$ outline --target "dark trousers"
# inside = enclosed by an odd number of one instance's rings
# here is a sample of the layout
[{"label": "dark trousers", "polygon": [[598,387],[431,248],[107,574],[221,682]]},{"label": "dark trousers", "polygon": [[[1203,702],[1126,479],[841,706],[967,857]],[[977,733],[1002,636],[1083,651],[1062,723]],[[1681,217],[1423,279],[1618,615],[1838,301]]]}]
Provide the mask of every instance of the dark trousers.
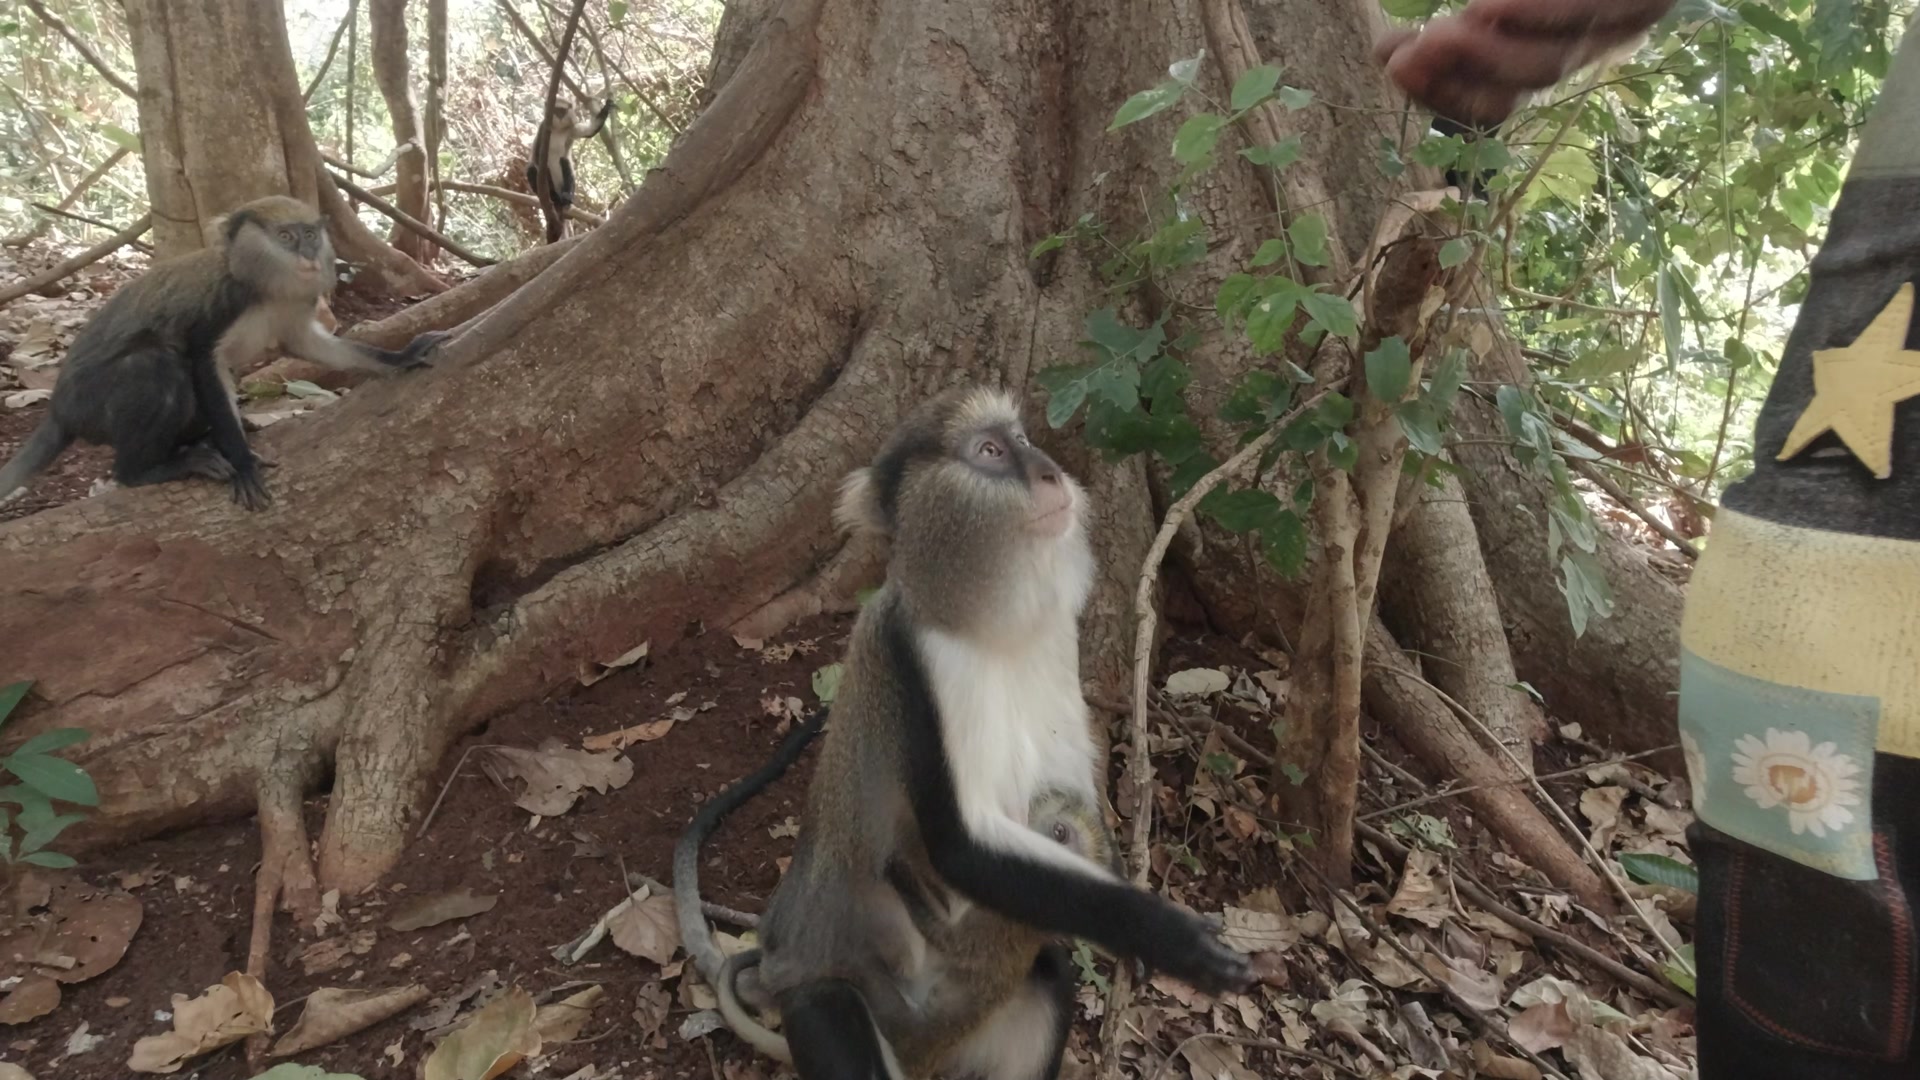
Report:
[{"label": "dark trousers", "polygon": [[1920,1018],[1920,994],[1916,994],[1915,895],[1920,892],[1920,761],[1882,754],[1874,764],[1875,850],[1882,877],[1871,881],[1846,880],[1770,854],[1699,824],[1690,831],[1693,854],[1702,874],[1702,895],[1697,918],[1698,1020],[1700,1080],[1909,1080],[1920,1075],[1920,1062],[1912,1052],[1913,1031]]}]

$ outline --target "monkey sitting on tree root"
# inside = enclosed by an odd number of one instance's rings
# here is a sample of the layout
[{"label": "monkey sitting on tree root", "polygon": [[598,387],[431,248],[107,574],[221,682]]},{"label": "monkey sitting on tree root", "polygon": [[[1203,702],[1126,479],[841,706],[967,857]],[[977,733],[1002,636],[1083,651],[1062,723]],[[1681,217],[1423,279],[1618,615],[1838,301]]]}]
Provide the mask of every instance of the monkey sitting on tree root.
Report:
[{"label": "monkey sitting on tree root", "polygon": [[[1028,440],[1010,397],[980,388],[944,393],[902,423],[871,466],[848,477],[835,515],[842,524],[883,533],[893,541],[887,580],[856,620],[794,858],[760,923],[759,985],[781,1015],[786,1040],[801,1079],[911,1077],[957,1070],[995,1080],[1036,1080],[1057,1074],[1074,976],[1054,952],[1012,952],[991,920],[1018,927],[1005,941],[1074,935],[1215,993],[1243,988],[1252,981],[1249,961],[1218,941],[1211,923],[1029,828],[1035,798],[1060,790],[1091,806],[1100,800],[1092,735],[1078,677],[1078,624],[1096,569],[1084,526],[1086,496],[1078,484]],[[1019,976],[1010,986],[975,973],[1011,963]]]},{"label": "monkey sitting on tree root", "polygon": [[548,117],[537,129],[533,151],[525,172],[529,191],[539,197],[543,183],[554,206],[555,218],[546,222],[548,244],[558,241],[564,233],[567,212],[574,202],[575,182],[570,153],[575,140],[597,136],[614,106],[610,96],[591,119],[575,120],[575,105],[568,101],[555,99]]},{"label": "monkey sitting on tree root", "polygon": [[0,501],[52,463],[75,439],[112,446],[115,453],[113,477],[121,486],[140,486],[196,476],[231,483],[234,501],[255,511],[272,501],[260,477],[261,462],[247,443],[234,389],[235,372],[275,345],[290,355],[342,369],[389,373],[428,366],[425,357],[447,333],[422,333],[397,352],[335,338],[316,318],[335,280],[335,261],[322,216],[301,201],[272,195],[246,204],[227,215],[219,245],[161,263],[111,296],[78,333],[63,363],[53,393],[49,416],[0,472]]},{"label": "monkey sitting on tree root", "polygon": [[[904,878],[896,882],[915,924],[928,943],[927,957],[945,971],[947,980],[965,993],[950,993],[951,1005],[926,1018],[922,1031],[960,1033],[974,1026],[966,1014],[978,1012],[980,1006],[1010,998],[1039,970],[1047,984],[1066,991],[1057,1011],[1061,1025],[1071,1020],[1071,956],[1058,941],[981,909],[954,910],[955,897],[937,885]],[[789,1043],[754,1013],[770,1013],[773,1004],[756,984],[762,952],[756,947],[724,958],[703,915],[698,885],[699,850],[723,818],[784,773],[820,729],[827,714],[823,711],[792,730],[765,766],[704,803],[681,838],[674,857],[674,892],[683,943],[704,978],[715,989],[721,1013],[732,1031],[754,1049],[784,1064],[794,1064]],[[1088,802],[1084,792],[1051,788],[1035,797],[1027,815],[1030,828],[1120,876],[1124,874],[1115,839],[1098,805]]]}]

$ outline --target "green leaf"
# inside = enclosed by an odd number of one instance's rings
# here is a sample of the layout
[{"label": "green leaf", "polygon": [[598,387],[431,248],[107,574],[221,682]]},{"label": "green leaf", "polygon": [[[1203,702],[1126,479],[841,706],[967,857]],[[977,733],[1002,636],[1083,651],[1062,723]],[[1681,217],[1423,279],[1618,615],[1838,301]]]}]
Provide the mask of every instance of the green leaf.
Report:
[{"label": "green leaf", "polygon": [[1647,853],[1628,853],[1617,856],[1617,860],[1634,880],[1644,883],[1663,885],[1697,895],[1699,891],[1699,874],[1697,868],[1663,855]]},{"label": "green leaf", "polygon": [[1420,453],[1432,456],[1440,454],[1444,446],[1437,415],[1430,400],[1417,399],[1401,403],[1395,409],[1395,416],[1410,445]]},{"label": "green leaf", "polygon": [[90,731],[78,728],[60,728],[43,732],[31,738],[15,752],[22,753],[46,754],[84,741],[90,737]]},{"label": "green leaf", "polygon": [[1280,88],[1277,97],[1289,111],[1297,111],[1309,105],[1314,99],[1314,91],[1290,86]]},{"label": "green leaf", "polygon": [[339,396],[334,392],[309,381],[297,379],[286,380],[285,387],[287,393],[296,398],[321,400],[333,400]]},{"label": "green leaf", "polygon": [[1192,373],[1188,365],[1171,356],[1162,354],[1147,364],[1140,372],[1138,395],[1151,403],[1156,410],[1173,410],[1181,407],[1180,396],[1191,381]]},{"label": "green leaf", "polygon": [[1328,460],[1336,467],[1346,472],[1351,472],[1357,462],[1358,446],[1343,431],[1334,431],[1328,435]]},{"label": "green leaf", "polygon": [[0,688],[0,723],[4,722],[23,699],[33,685],[33,681],[29,680],[6,685]]},{"label": "green leaf", "polygon": [[1168,69],[1170,77],[1184,86],[1191,86],[1199,74],[1206,53],[1204,48],[1194,56],[1175,61]]},{"label": "green leaf", "polygon": [[1691,996],[1696,994],[1695,959],[1693,943],[1686,943],[1676,950],[1680,955],[1681,963],[1669,959],[1662,967],[1662,974],[1679,989]]},{"label": "green leaf", "polygon": [[1305,265],[1318,267],[1327,265],[1329,258],[1327,246],[1328,226],[1324,217],[1316,212],[1297,216],[1289,225],[1287,231],[1297,260]]},{"label": "green leaf", "polygon": [[1352,337],[1358,331],[1357,316],[1351,303],[1342,296],[1315,291],[1304,294],[1299,302],[1313,320],[1328,331],[1340,337]]},{"label": "green leaf", "polygon": [[1056,429],[1068,423],[1085,400],[1088,388],[1085,380],[1076,380],[1057,388],[1051,389],[1047,406],[1046,417],[1049,427]]},{"label": "green leaf", "polygon": [[1251,344],[1263,355],[1277,353],[1284,347],[1286,334],[1294,321],[1298,299],[1308,294],[1294,290],[1285,290],[1265,297],[1253,304],[1246,318],[1246,333]]},{"label": "green leaf", "polygon": [[1132,327],[1120,321],[1112,309],[1104,308],[1095,311],[1087,319],[1084,326],[1088,342],[1112,357],[1138,364],[1157,354],[1165,339],[1163,327],[1159,322],[1143,330]]},{"label": "green leaf", "polygon": [[629,0],[610,0],[608,11],[610,25],[615,28],[621,27],[630,7]]},{"label": "green leaf", "polygon": [[1271,265],[1286,257],[1287,251],[1286,242],[1279,239],[1270,239],[1263,242],[1253,257],[1251,265],[1258,267],[1263,267]]},{"label": "green leaf", "polygon": [[141,151],[141,142],[138,136],[112,124],[102,124],[100,130],[101,134],[120,147],[136,153]]},{"label": "green leaf", "polygon": [[1170,498],[1177,499],[1183,497],[1201,479],[1219,465],[1219,461],[1204,453],[1196,453],[1185,460],[1170,474],[1168,484]]},{"label": "green leaf", "polygon": [[838,662],[824,666],[813,672],[811,679],[812,689],[818,699],[824,704],[830,704],[834,701],[843,673],[843,665]]},{"label": "green leaf", "polygon": [[1550,194],[1569,203],[1578,204],[1582,197],[1591,192],[1598,182],[1599,173],[1591,157],[1585,150],[1571,146],[1562,146],[1549,155],[1538,176],[1538,186]]},{"label": "green leaf", "polygon": [[68,827],[86,819],[84,814],[53,815],[43,819],[34,819],[30,824],[27,816],[23,813],[18,820],[23,833],[20,843],[20,852],[24,854],[39,850],[51,842]]},{"label": "green leaf", "polygon": [[1259,284],[1259,279],[1247,273],[1234,273],[1222,281],[1216,296],[1216,310],[1222,321],[1229,321],[1249,299]]},{"label": "green leaf", "polygon": [[1152,88],[1136,93],[1127,100],[1117,112],[1107,130],[1111,132],[1162,112],[1176,103],[1185,92],[1186,84],[1176,80],[1170,80]]},{"label": "green leaf", "polygon": [[1030,252],[1030,258],[1036,258],[1050,251],[1063,247],[1067,237],[1063,234],[1055,234],[1045,238],[1034,246]]},{"label": "green leaf", "polygon": [[1684,326],[1679,308],[1679,294],[1671,266],[1662,266],[1657,275],[1657,293],[1666,352],[1670,364],[1679,362],[1684,343]]},{"label": "green leaf", "polygon": [[1303,148],[1302,136],[1294,135],[1266,147],[1249,147],[1241,150],[1239,154],[1254,164],[1277,169],[1283,169],[1295,162],[1301,156]]},{"label": "green leaf", "polygon": [[1429,384],[1426,397],[1431,402],[1437,416],[1444,416],[1450,412],[1452,402],[1463,384],[1467,369],[1466,350],[1457,348],[1448,351],[1443,357]]},{"label": "green leaf", "polygon": [[1290,762],[1281,763],[1280,771],[1292,786],[1297,787],[1304,783],[1308,775],[1296,765]]},{"label": "green leaf", "polygon": [[1249,69],[1237,80],[1231,94],[1230,103],[1232,109],[1239,111],[1248,109],[1258,104],[1272,94],[1282,73],[1279,68],[1271,65],[1260,65]]},{"label": "green leaf", "polygon": [[97,805],[99,798],[97,789],[89,775],[78,766],[62,759],[42,754],[15,752],[4,760],[5,768],[24,783],[53,799],[88,806]]},{"label": "green leaf", "polygon": [[1172,147],[1173,157],[1182,164],[1195,165],[1207,159],[1212,153],[1222,130],[1227,122],[1226,118],[1211,113],[1201,113],[1188,118],[1181,126],[1176,134]]},{"label": "green leaf", "polygon": [[1103,400],[1124,411],[1137,410],[1139,403],[1140,368],[1137,363],[1130,362],[1126,357],[1100,365],[1090,372],[1086,381],[1089,396]]},{"label": "green leaf", "polygon": [[1456,165],[1465,148],[1465,142],[1457,137],[1430,135],[1414,146],[1410,155],[1416,163],[1435,169],[1444,169]]},{"label": "green leaf", "polygon": [[1230,532],[1244,533],[1263,528],[1283,513],[1279,500],[1269,493],[1254,488],[1222,494],[1208,500],[1208,514],[1219,524]]},{"label": "green leaf", "polygon": [[18,861],[50,869],[70,869],[78,864],[71,856],[55,852],[43,851],[34,851],[23,855]]},{"label": "green leaf", "polygon": [[1305,523],[1298,513],[1284,509],[1275,519],[1261,528],[1262,549],[1264,557],[1270,566],[1289,579],[1297,578],[1304,569],[1308,547],[1308,537]]},{"label": "green leaf", "polygon": [[1412,369],[1410,352],[1405,342],[1397,334],[1382,341],[1378,347],[1366,354],[1364,361],[1368,390],[1374,397],[1384,403],[1395,403],[1405,396],[1411,380]]},{"label": "green leaf", "polygon": [[1405,162],[1401,155],[1398,145],[1390,138],[1382,136],[1379,141],[1378,147],[1377,166],[1382,175],[1388,178],[1398,178],[1405,173]]},{"label": "green leaf", "polygon": [[1444,270],[1463,264],[1472,254],[1472,243],[1464,237],[1454,237],[1444,244],[1439,253],[1439,263]]},{"label": "green leaf", "polygon": [[1577,382],[1589,382],[1598,381],[1630,373],[1644,356],[1638,350],[1615,346],[1593,349],[1580,355],[1563,370],[1562,377],[1568,381]]},{"label": "green leaf", "polygon": [[1382,0],[1381,5],[1384,11],[1395,18],[1408,20],[1423,19],[1435,13],[1440,8],[1440,0]]},{"label": "green leaf", "polygon": [[1592,556],[1576,548],[1569,548],[1563,553],[1561,561],[1562,579],[1559,584],[1568,606],[1570,620],[1577,638],[1582,637],[1591,617],[1606,618],[1613,612],[1613,598],[1602,567]]}]

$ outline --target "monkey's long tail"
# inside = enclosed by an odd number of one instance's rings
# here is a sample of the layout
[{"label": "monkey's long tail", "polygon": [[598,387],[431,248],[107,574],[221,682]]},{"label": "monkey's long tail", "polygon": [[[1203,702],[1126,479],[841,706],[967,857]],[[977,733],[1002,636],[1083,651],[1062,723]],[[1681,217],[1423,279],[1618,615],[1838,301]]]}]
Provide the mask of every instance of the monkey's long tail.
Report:
[{"label": "monkey's long tail", "polygon": [[0,471],[0,501],[2,501],[52,463],[73,442],[73,436],[49,416],[34,432],[20,450]]},{"label": "monkey's long tail", "polygon": [[704,916],[698,888],[699,848],[725,816],[784,774],[826,722],[829,710],[825,708],[791,729],[769,760],[753,773],[720,792],[701,806],[677,844],[673,864],[673,881],[676,911],[683,943],[704,979],[717,988],[724,961]]}]

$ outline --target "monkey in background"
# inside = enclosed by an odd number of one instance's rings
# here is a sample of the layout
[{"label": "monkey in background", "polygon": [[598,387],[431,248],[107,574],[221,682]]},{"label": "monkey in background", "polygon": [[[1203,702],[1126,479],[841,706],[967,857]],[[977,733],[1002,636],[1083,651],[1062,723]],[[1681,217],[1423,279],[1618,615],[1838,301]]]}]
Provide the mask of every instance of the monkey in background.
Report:
[{"label": "monkey in background", "polygon": [[[958,1069],[994,1080],[1040,1080],[1058,1074],[1074,987],[1072,967],[1044,942],[1071,934],[1213,992],[1241,989],[1252,981],[1248,960],[1220,943],[1208,921],[1030,828],[1034,800],[1058,790],[1084,806],[1099,804],[1097,765],[1078,669],[1078,623],[1095,575],[1082,488],[1030,442],[1009,396],[980,388],[943,393],[907,418],[868,467],[849,476],[835,514],[841,524],[891,537],[888,578],[856,620],[794,857],[761,922],[757,986],[781,1015],[785,1039],[802,1080],[917,1076]],[[993,943],[1001,935],[1027,942],[1014,950]]]},{"label": "monkey in background", "polygon": [[574,103],[556,98],[547,118],[538,129],[526,173],[529,190],[538,197],[544,182],[555,209],[555,217],[546,223],[548,243],[557,242],[564,232],[566,213],[574,201],[575,182],[570,153],[575,140],[597,136],[614,106],[610,96],[592,118],[576,120]]},{"label": "monkey in background", "polygon": [[425,357],[446,333],[423,333],[398,352],[336,338],[317,319],[335,280],[335,259],[321,214],[297,199],[270,195],[231,211],[221,226],[222,243],[157,265],[110,297],[78,333],[60,369],[48,417],[0,472],[0,500],[5,498],[50,464],[76,439],[114,448],[113,479],[122,486],[140,486],[197,476],[230,483],[234,501],[256,512],[272,501],[260,476],[260,460],[247,443],[234,389],[234,372],[276,345],[289,355],[339,368],[389,373],[426,366]]}]

